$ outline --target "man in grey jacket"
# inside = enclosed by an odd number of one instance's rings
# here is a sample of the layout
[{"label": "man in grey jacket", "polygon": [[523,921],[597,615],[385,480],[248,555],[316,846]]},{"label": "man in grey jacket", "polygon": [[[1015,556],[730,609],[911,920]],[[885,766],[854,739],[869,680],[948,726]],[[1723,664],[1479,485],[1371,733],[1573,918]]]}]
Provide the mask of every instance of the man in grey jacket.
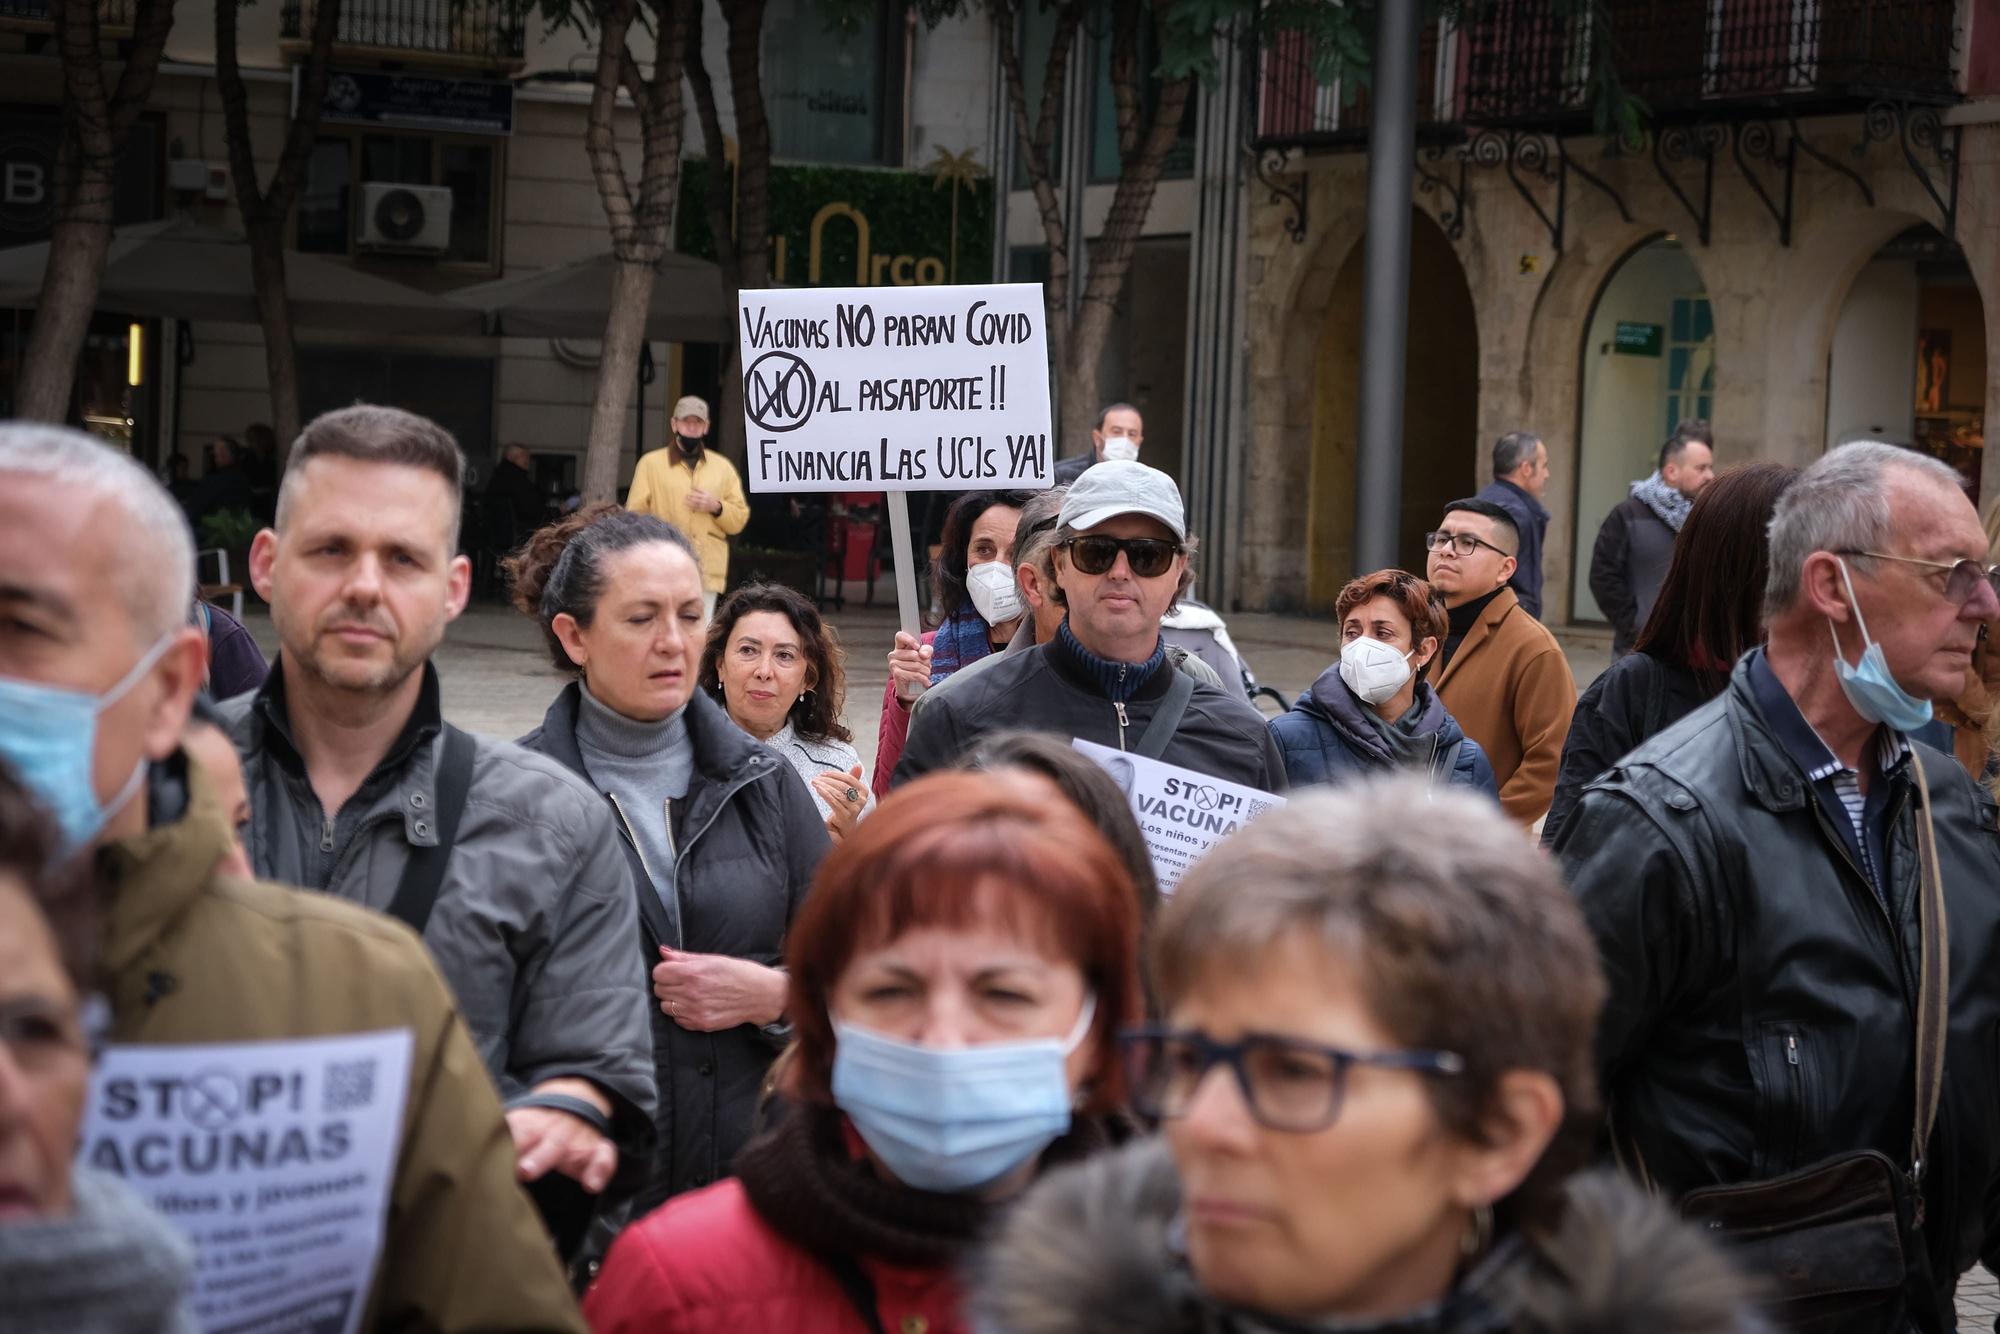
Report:
[{"label": "man in grey jacket", "polygon": [[987,733],[1012,728],[1043,731],[1150,754],[1184,768],[1269,791],[1285,787],[1284,766],[1260,713],[1213,685],[1189,683],[1171,667],[1159,620],[1190,583],[1189,546],[1181,497],[1171,477],[1133,461],[1113,459],[1086,471],[1064,495],[1055,532],[1052,595],[1067,612],[1050,641],[1005,656],[972,680],[931,702],[915,717],[894,779],[897,785],[930,770],[950,766]]},{"label": "man in grey jacket", "polygon": [[299,435],[280,491],[275,526],[258,534],[249,560],[255,589],[270,602],[282,650],[263,687],[229,702],[222,710],[243,760],[253,814],[247,841],[258,874],[395,913],[419,930],[449,985],[504,1100],[524,1182],[560,1172],[594,1194],[607,1186],[622,1154],[635,1155],[650,1141],[655,1088],[636,893],[606,803],[562,766],[511,744],[444,727],[437,672],[428,660],[469,595],[469,563],[456,553],[463,457],[448,431],[400,409],[359,405],[320,416]]},{"label": "man in grey jacket", "polygon": [[1671,560],[1675,540],[1698,492],[1713,476],[1712,436],[1706,421],[1690,420],[1679,424],[1660,452],[1658,468],[1648,477],[1631,484],[1629,498],[1615,507],[1606,518],[1594,544],[1589,582],[1591,592],[1614,629],[1613,659],[1630,653],[1651,612]]}]

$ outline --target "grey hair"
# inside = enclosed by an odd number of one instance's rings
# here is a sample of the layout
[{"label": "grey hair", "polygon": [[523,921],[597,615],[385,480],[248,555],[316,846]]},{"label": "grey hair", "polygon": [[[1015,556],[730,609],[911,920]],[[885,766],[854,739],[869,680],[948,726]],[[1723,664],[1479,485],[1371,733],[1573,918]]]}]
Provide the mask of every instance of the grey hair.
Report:
[{"label": "grey hair", "polygon": [[117,591],[124,603],[138,641],[149,644],[188,619],[196,587],[196,547],[187,519],[166,488],[131,456],[84,432],[33,422],[0,422],[0,472],[39,477],[117,504],[127,522],[99,538],[120,543],[133,558],[123,562]]},{"label": "grey hair", "polygon": [[1013,564],[1017,570],[1022,565],[1033,565],[1046,584],[1053,585],[1054,575],[1052,556],[1057,538],[1057,519],[1068,488],[1063,485],[1033,494],[1021,510],[1015,534]]},{"label": "grey hair", "polygon": [[[1858,440],[1830,450],[1798,476],[1781,494],[1768,527],[1769,567],[1763,610],[1767,621],[1790,610],[1799,596],[1804,562],[1817,551],[1882,549],[1891,538],[1892,518],[1885,473],[1897,468],[1957,490],[1961,482],[1951,466],[1901,445],[1878,440]],[[1866,568],[1867,557],[1849,558]]]},{"label": "grey hair", "polygon": [[1513,431],[1500,436],[1493,446],[1492,455],[1493,474],[1496,479],[1506,477],[1533,460],[1537,445],[1542,442],[1539,436],[1527,431]]}]

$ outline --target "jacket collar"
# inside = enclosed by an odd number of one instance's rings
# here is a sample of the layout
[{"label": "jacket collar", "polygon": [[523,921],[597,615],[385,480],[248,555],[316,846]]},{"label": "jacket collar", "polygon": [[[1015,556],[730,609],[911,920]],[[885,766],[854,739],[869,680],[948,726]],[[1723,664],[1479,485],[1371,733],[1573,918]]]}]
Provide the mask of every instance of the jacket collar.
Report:
[{"label": "jacket collar", "polygon": [[[695,774],[703,781],[690,792],[689,820],[700,819],[706,798],[715,793],[715,803],[741,783],[764,775],[782,761],[775,751],[742,731],[706,691],[697,689],[689,700],[685,713]],[[547,710],[541,727],[522,738],[522,745],[550,756],[580,774],[589,777],[576,738],[577,717],[581,704],[581,685],[573,680],[563,688]]]},{"label": "jacket collar", "polygon": [[[1841,766],[1772,672],[1762,647],[1747,652],[1732,673],[1728,692],[1730,716],[1736,731],[1740,772],[1745,786],[1766,809],[1775,812],[1798,810],[1814,799],[1813,782]],[[1910,754],[1909,742],[1898,733],[1879,733],[1863,761],[1876,763],[1883,779],[1894,781],[1901,759]]]},{"label": "jacket collar", "polygon": [[[292,732],[285,683],[284,659],[280,653],[252,701],[251,750],[267,752],[292,774],[303,777],[307,769]],[[434,739],[442,729],[440,678],[433,663],[425,661],[417,702],[400,732],[363,786],[367,787],[405,765],[424,743]]]},{"label": "jacket collar", "polygon": [[[97,865],[106,890],[106,910],[99,965],[101,974],[113,988],[114,1013],[125,1014],[138,1005],[136,963],[209,886],[219,863],[228,852],[232,838],[227,818],[206,776],[196,764],[187,763],[189,806],[179,819],[150,828],[142,834],[107,844],[98,854]],[[128,983],[135,989],[131,996],[120,994]]]},{"label": "jacket collar", "polygon": [[1503,620],[1519,606],[1518,596],[1511,586],[1503,585],[1486,605],[1438,676],[1434,684],[1440,690],[1495,632]]},{"label": "jacket collar", "polygon": [[1550,518],[1550,513],[1535,496],[1507,478],[1495,478],[1495,485],[1505,488],[1519,498],[1529,513],[1540,519]]},{"label": "jacket collar", "polygon": [[[1061,678],[1085,694],[1108,701],[1109,697],[1088,664],[1069,646],[1074,637],[1059,633],[1054,639],[1039,647]],[[1163,696],[1172,683],[1174,673],[1163,660],[1164,640],[1156,643],[1155,661],[1150,674],[1134,691],[1127,702],[1152,700]]]}]

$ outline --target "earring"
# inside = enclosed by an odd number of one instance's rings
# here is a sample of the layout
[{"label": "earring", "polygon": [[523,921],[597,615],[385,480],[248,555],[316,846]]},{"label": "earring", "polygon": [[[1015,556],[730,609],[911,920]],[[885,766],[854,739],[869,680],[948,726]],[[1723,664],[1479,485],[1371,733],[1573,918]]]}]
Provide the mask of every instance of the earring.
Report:
[{"label": "earring", "polygon": [[1493,1206],[1489,1203],[1480,1205],[1474,1210],[1460,1241],[1461,1254],[1468,1259],[1475,1258],[1484,1253],[1491,1244],[1494,1226]]},{"label": "earring", "polygon": [[805,689],[798,697],[795,701],[794,708],[807,707],[813,694],[812,689]]}]

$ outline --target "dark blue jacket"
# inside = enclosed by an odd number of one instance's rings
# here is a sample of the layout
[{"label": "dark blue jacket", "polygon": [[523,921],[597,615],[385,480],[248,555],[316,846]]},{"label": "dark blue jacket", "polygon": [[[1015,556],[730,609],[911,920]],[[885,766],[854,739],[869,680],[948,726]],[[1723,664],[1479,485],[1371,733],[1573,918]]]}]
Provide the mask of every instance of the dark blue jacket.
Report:
[{"label": "dark blue jacket", "polygon": [[[1291,788],[1324,783],[1337,783],[1390,771],[1397,763],[1364,712],[1365,706],[1340,679],[1337,662],[1326,669],[1289,712],[1270,721],[1270,731],[1281,753]],[[1480,790],[1497,800],[1497,779],[1482,749],[1462,731],[1428,684],[1418,683],[1415,695],[1421,710],[1411,735],[1435,739],[1429,764],[1434,767],[1448,755],[1453,755],[1447,782]]]},{"label": "dark blue jacket", "polygon": [[1542,561],[1544,535],[1551,515],[1532,495],[1506,479],[1496,479],[1481,490],[1475,498],[1500,505],[1514,518],[1519,534],[1519,546],[1516,570],[1509,580],[1523,608],[1538,620],[1543,620],[1542,593],[1544,579]]}]

